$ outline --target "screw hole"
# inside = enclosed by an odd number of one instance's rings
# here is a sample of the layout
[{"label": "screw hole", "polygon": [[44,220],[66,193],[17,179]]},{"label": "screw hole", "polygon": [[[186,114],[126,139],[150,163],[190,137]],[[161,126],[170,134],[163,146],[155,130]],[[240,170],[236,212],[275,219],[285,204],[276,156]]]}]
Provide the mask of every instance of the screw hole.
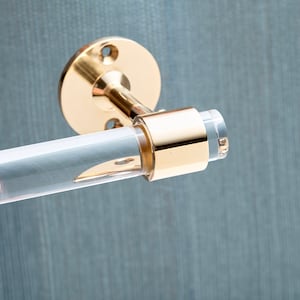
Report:
[{"label": "screw hole", "polygon": [[116,118],[111,118],[113,119],[108,120],[105,125],[105,130],[107,130],[117,128],[123,127],[123,125],[120,121],[120,120]]},{"label": "screw hole", "polygon": [[108,46],[104,46],[106,47],[103,47],[101,51],[101,55],[104,57],[110,56],[111,54],[111,48]]},{"label": "screw hole", "polygon": [[117,59],[118,55],[118,50],[116,46],[110,44],[108,45],[104,45],[100,50],[99,56],[101,61],[105,64],[107,65],[111,64]]}]

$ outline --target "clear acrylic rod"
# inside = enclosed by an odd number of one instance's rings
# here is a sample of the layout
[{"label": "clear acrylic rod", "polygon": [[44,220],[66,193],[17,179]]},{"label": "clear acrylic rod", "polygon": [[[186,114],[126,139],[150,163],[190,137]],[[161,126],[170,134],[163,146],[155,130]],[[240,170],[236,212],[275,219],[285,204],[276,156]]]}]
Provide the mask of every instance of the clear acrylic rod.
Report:
[{"label": "clear acrylic rod", "polygon": [[[225,123],[220,113],[215,110],[199,112],[192,108],[168,112],[154,113],[144,116],[148,125],[148,130],[142,123],[138,123],[133,127],[123,127],[105,131],[9,149],[0,151],[0,204],[61,192],[138,176],[145,175],[150,181],[189,173],[204,170],[208,162],[225,158],[228,151],[228,141]],[[151,177],[153,172],[160,172],[156,178]]]},{"label": "clear acrylic rod", "polygon": [[84,187],[118,180],[138,176],[144,174],[141,165],[138,140],[137,142],[138,129],[127,127],[126,127],[95,133],[72,137],[0,151],[0,204],[31,198]]}]

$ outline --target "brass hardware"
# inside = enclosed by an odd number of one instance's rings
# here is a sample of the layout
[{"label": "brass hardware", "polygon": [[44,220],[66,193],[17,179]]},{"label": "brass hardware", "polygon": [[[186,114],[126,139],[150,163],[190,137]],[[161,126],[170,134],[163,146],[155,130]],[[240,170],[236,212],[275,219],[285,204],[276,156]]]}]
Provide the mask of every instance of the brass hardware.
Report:
[{"label": "brass hardware", "polygon": [[[206,112],[202,115],[194,108],[186,108],[177,110],[153,112],[158,100],[160,92],[160,73],[156,62],[152,55],[142,46],[130,40],[117,37],[109,37],[101,39],[81,48],[71,59],[64,69],[59,88],[60,102],[61,108],[65,118],[72,128],[80,134],[126,126],[132,126],[136,129],[140,150],[140,163],[138,158],[120,158],[127,163],[118,164],[116,160],[92,167],[76,177],[73,181],[78,182],[134,170],[136,166],[142,165],[146,178],[150,181],[198,171],[205,169],[209,161],[226,157],[229,145],[224,121],[220,114],[214,111]],[[214,150],[210,144],[210,140],[215,143]],[[214,123],[216,117],[220,125]]]},{"label": "brass hardware", "polygon": [[150,142],[147,148],[142,151],[149,157],[143,160],[149,164],[148,168],[149,172],[146,177],[151,181],[174,176],[200,171],[207,167],[209,156],[209,150],[206,131],[204,124],[200,117],[199,112],[193,108],[187,108],[178,110],[162,112],[139,116],[134,120],[134,125],[141,127],[144,131]]},{"label": "brass hardware", "polygon": [[[138,99],[143,102],[143,105],[153,111],[159,99],[161,84],[159,68],[153,56],[143,47],[137,43],[128,39],[117,37],[103,38],[81,48],[70,60],[63,71],[59,87],[59,101],[62,112],[69,125],[79,134],[89,133],[99,131],[106,129],[106,125],[109,120],[118,120],[118,125],[131,126],[132,122],[125,112],[116,107],[114,100],[116,97],[120,99],[122,98],[129,100],[128,90],[132,96],[131,102],[135,102],[134,99]],[[138,112],[138,106],[135,111]],[[120,89],[124,86],[124,90]]]},{"label": "brass hardware", "polygon": [[136,156],[137,157],[126,157],[115,160],[108,161],[104,163],[95,166],[85,171],[75,178],[73,182],[81,182],[98,179],[104,177],[122,176],[123,175],[130,172],[133,172],[140,169],[141,162],[140,161],[140,157]]}]

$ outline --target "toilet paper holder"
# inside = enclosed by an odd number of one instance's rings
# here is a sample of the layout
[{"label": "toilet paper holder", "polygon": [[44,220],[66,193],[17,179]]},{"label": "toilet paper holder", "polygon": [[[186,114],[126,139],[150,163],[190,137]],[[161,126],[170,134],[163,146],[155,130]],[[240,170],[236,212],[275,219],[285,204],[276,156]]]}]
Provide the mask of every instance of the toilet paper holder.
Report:
[{"label": "toilet paper holder", "polygon": [[142,175],[148,180],[151,181],[204,170],[209,162],[225,158],[228,152],[229,145],[225,123],[220,113],[216,110],[200,112],[194,108],[190,107],[168,111],[162,110],[155,112],[154,110],[159,98],[161,84],[159,68],[153,56],[142,46],[131,40],[118,37],[106,37],[98,40],[80,48],[67,64],[62,73],[59,85],[59,101],[62,112],[69,125],[80,135],[63,139],[14,148],[0,151],[0,204],[41,196]]}]

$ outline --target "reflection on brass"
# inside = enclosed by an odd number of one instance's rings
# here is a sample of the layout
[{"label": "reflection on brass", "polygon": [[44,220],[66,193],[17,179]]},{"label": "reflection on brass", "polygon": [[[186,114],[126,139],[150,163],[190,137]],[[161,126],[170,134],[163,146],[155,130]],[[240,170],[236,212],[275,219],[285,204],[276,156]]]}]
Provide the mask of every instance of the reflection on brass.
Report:
[{"label": "reflection on brass", "polygon": [[[140,114],[145,114],[153,111],[147,107],[133,96],[130,91],[130,83],[127,77],[123,74],[118,71],[111,71],[106,73],[98,79],[93,89],[93,96],[104,96],[108,97],[111,102],[121,111],[128,117],[131,119]],[[101,105],[100,101],[97,102]]]},{"label": "reflection on brass", "polygon": [[127,173],[137,171],[141,169],[141,164],[140,157],[136,156],[137,157],[127,157],[121,158],[114,160],[108,161],[97,165],[85,171],[75,178],[74,177],[74,182],[81,182],[90,180],[94,180],[105,177],[120,176],[127,174]]},{"label": "reflection on brass", "polygon": [[209,152],[206,130],[203,122],[200,117],[199,112],[193,108],[187,108],[178,110],[155,113],[139,116],[134,121],[134,125],[142,128],[147,136],[149,141],[147,146],[143,145],[143,152],[147,153],[142,156],[149,170],[147,177],[150,181],[204,170],[208,164]]}]

